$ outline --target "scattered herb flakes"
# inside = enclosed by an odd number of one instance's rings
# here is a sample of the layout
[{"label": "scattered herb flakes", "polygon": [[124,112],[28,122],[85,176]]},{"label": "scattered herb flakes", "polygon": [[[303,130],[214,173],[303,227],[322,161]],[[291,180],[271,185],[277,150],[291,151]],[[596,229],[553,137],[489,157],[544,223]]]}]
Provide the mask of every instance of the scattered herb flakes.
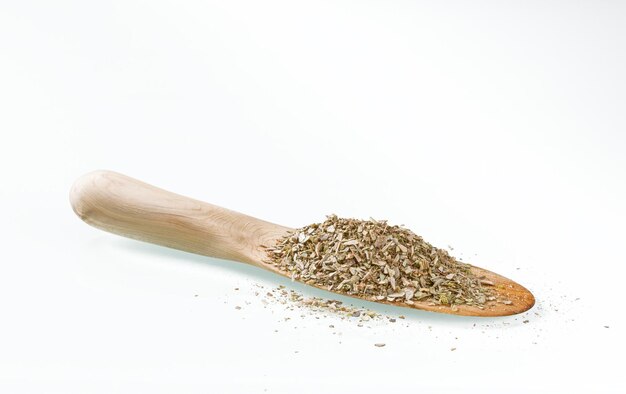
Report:
[{"label": "scattered herb flakes", "polygon": [[456,351],[457,348],[455,347],[453,347],[449,350],[452,351]]},{"label": "scattered herb flakes", "polygon": [[243,309],[239,306],[235,306],[235,309],[239,310]]},{"label": "scattered herb flakes", "polygon": [[529,320],[524,320],[523,323],[525,324],[529,323]]},{"label": "scattered herb flakes", "polygon": [[[340,317],[342,320],[352,318],[358,318],[359,321],[373,319],[382,320],[382,316],[374,311],[361,308],[357,308],[350,305],[346,305],[341,301],[316,297],[306,297],[299,293],[293,290],[286,290],[283,285],[266,293],[266,297],[263,301],[283,304],[288,306],[289,311],[295,308],[306,308],[310,314],[316,312],[320,312],[324,313],[323,317],[327,317],[326,312]],[[314,317],[319,320],[319,315]],[[306,315],[300,315],[303,319]]]},{"label": "scattered herb flakes", "polygon": [[[267,248],[270,263],[293,279],[339,293],[372,300],[411,305],[416,301],[427,301],[433,305],[454,305],[461,304],[481,306],[488,302],[496,300],[489,288],[493,283],[483,278],[479,278],[472,274],[469,265],[461,262],[448,254],[445,250],[434,247],[406,228],[388,225],[386,221],[346,219],[331,215],[323,222],[314,224],[295,230],[277,242],[275,246]],[[513,302],[507,300],[497,300],[508,305]]]},{"label": "scattered herb flakes", "polygon": [[384,343],[375,343],[374,346],[379,347],[383,347],[387,345]]}]

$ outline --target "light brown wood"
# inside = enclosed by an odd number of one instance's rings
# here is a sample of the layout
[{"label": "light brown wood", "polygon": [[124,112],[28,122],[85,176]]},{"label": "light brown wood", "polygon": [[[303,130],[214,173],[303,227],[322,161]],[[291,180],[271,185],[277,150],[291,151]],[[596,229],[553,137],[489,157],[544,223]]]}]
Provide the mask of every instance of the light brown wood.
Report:
[{"label": "light brown wood", "polygon": [[[268,258],[262,246],[271,246],[291,229],[210,204],[166,191],[118,173],[107,171],[96,171],[83,176],[76,181],[70,193],[71,205],[78,216],[88,224],[106,231],[139,240],[202,255],[243,262],[263,268],[284,276],[285,274],[266,262]],[[412,306],[381,301],[386,304],[443,313],[472,316],[504,316],[523,312],[531,308],[535,301],[533,295],[522,286],[504,277],[475,266],[473,271],[478,275],[483,275],[495,284],[494,289],[499,295],[512,301],[510,305],[495,303],[485,305],[484,309],[463,305],[453,308],[440,305],[431,305],[427,302],[416,302]]]}]

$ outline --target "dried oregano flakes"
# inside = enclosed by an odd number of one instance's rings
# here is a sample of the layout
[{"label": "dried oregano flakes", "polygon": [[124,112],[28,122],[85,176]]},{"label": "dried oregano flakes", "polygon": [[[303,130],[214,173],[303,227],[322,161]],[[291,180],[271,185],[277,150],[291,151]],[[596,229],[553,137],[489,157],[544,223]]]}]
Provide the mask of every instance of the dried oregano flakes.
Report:
[{"label": "dried oregano flakes", "polygon": [[272,247],[267,248],[270,263],[293,279],[336,292],[377,301],[383,300],[411,305],[416,301],[424,301],[444,305],[474,305],[480,307],[487,302],[496,300],[489,286],[494,284],[471,273],[470,266],[457,260],[442,249],[436,248],[408,229],[398,226],[391,226],[384,220],[363,220],[340,218],[331,214],[324,222],[312,224],[293,231],[281,239]]}]

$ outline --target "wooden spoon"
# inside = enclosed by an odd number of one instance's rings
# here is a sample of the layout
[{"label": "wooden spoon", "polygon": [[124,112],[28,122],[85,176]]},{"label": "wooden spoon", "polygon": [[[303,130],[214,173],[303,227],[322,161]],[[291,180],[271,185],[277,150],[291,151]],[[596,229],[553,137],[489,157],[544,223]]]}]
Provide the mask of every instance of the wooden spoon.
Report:
[{"label": "wooden spoon", "polygon": [[[263,247],[272,245],[292,229],[261,220],[223,208],[166,191],[118,173],[107,171],[96,171],[80,177],[74,184],[70,193],[71,205],[78,216],[88,224],[112,233],[197,254],[242,262],[257,266],[283,276],[288,276],[272,265],[265,262],[268,258]],[[534,305],[534,297],[527,289],[505,277],[478,267],[472,267],[473,273],[494,283],[493,288],[499,298],[510,300],[511,304],[490,302],[482,308],[460,304],[454,308],[443,305],[430,305],[428,301],[417,301],[412,305],[382,301],[377,302],[398,306],[450,314],[474,316],[504,316],[524,312]]]}]

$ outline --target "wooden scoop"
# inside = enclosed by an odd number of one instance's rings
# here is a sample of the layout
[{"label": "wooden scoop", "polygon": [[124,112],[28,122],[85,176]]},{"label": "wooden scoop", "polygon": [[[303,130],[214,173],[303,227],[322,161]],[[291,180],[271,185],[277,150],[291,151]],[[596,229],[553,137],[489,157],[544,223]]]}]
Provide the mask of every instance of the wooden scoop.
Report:
[{"label": "wooden scoop", "polygon": [[[87,223],[103,230],[131,238],[202,255],[251,264],[284,276],[289,276],[266,262],[268,258],[263,246],[273,246],[278,239],[286,235],[292,229],[264,221],[204,202],[175,194],[111,171],[96,171],[83,176],[76,181],[70,193],[71,205],[78,216]],[[417,301],[412,305],[382,301],[377,302],[393,305],[450,314],[474,316],[502,316],[520,313],[532,308],[535,301],[533,295],[522,286],[502,276],[478,267],[472,267],[473,274],[483,276],[494,284],[493,288],[499,298],[510,300],[510,304],[492,302],[484,305],[483,309],[474,306],[460,305],[453,307],[442,305],[432,305],[427,301]]]}]

